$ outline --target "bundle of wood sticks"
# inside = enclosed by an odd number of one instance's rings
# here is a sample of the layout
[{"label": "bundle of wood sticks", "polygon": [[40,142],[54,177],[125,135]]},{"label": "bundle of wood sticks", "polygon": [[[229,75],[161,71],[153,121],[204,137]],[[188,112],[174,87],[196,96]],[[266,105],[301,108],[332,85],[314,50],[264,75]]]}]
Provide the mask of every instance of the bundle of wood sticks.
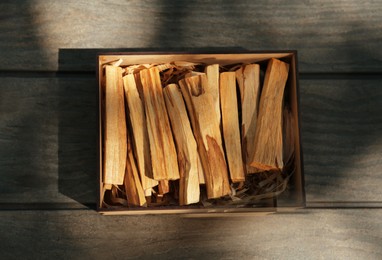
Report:
[{"label": "bundle of wood sticks", "polygon": [[175,61],[171,63],[153,64],[135,64],[121,67],[121,61],[104,65],[103,69],[102,96],[102,142],[103,202],[105,206],[124,205],[131,207],[140,207],[162,205],[205,205],[217,200],[235,202],[267,197],[263,194],[277,194],[285,189],[286,180],[293,170],[294,138],[294,123],[292,114],[284,97],[289,71],[289,63],[273,58],[261,64],[234,64],[222,67],[217,64],[207,64]]}]

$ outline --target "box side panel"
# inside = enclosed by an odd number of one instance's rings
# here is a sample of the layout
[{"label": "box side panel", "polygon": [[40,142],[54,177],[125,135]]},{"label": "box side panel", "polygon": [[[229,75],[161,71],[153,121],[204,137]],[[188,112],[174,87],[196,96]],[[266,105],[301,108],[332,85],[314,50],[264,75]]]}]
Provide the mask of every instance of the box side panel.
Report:
[{"label": "box side panel", "polygon": [[97,71],[98,89],[98,99],[97,103],[98,107],[98,117],[97,115],[98,123],[98,138],[97,143],[98,150],[97,148],[98,163],[97,167],[98,171],[97,173],[99,186],[98,188],[97,197],[97,208],[99,211],[102,207],[103,196],[104,192],[103,187],[103,153],[102,155],[103,141],[102,137],[103,135],[102,126],[103,122],[102,117],[103,113],[102,109],[103,101],[102,89],[103,85],[103,75],[102,64],[99,56],[97,56],[97,68],[96,73]]},{"label": "box side panel", "polygon": [[[277,52],[261,52],[225,54],[135,54],[128,54],[124,53],[120,54],[101,54],[98,58],[98,69],[99,93],[98,97],[99,101],[99,181],[99,201],[97,205],[99,212],[106,215],[123,214],[159,214],[182,213],[194,213],[195,209],[154,209],[136,210],[123,208],[119,209],[108,209],[102,208],[102,194],[104,193],[102,181],[102,101],[103,74],[102,71],[104,65],[122,59],[121,66],[136,64],[163,63],[177,61],[184,61],[198,63],[211,64],[218,63],[222,65],[241,63],[256,63],[263,62],[271,58],[278,58],[287,61],[291,66],[288,87],[290,88],[289,95],[293,117],[294,117],[296,133],[295,140],[295,150],[296,154],[295,158],[296,170],[290,181],[292,187],[288,196],[280,196],[280,199],[274,200],[273,206],[271,205],[264,210],[271,211],[272,207],[276,206],[285,207],[300,207],[305,205],[305,199],[303,175],[300,134],[300,129],[298,95],[297,58],[295,51],[279,51]],[[242,210],[252,212],[259,211],[259,208],[247,208],[243,209],[237,208],[231,208],[217,209],[196,209],[200,213],[223,212],[237,212]]]},{"label": "box side panel", "polygon": [[282,52],[278,53],[265,53],[225,54],[146,54],[138,55],[134,54],[130,55],[100,55],[100,62],[103,64],[111,63],[122,59],[121,66],[125,66],[135,64],[165,63],[170,62],[179,61],[183,61],[199,63],[211,64],[218,63],[223,66],[225,65],[237,63],[249,63],[260,62],[272,58],[282,58],[287,56],[291,54],[290,52]]},{"label": "box side panel", "polygon": [[288,89],[286,98],[287,98],[291,109],[294,121],[294,127],[295,133],[294,137],[295,145],[294,143],[295,151],[295,171],[290,180],[289,183],[290,190],[280,195],[278,199],[278,207],[305,207],[305,196],[303,176],[303,169],[301,144],[300,127],[299,104],[298,76],[297,63],[297,53],[294,53],[287,62],[291,63],[288,82]]}]

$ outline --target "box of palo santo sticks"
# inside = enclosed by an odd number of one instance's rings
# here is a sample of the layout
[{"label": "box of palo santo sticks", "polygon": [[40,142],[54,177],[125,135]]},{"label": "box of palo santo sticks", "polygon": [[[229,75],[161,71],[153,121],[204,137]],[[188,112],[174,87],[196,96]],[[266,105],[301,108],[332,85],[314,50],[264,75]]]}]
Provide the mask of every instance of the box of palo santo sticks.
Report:
[{"label": "box of palo santo sticks", "polygon": [[98,211],[104,214],[142,214],[232,212],[269,212],[304,207],[305,200],[299,116],[297,59],[296,51],[276,51],[272,52],[256,52],[211,54],[179,53],[111,53],[98,55],[99,105],[99,192]]}]

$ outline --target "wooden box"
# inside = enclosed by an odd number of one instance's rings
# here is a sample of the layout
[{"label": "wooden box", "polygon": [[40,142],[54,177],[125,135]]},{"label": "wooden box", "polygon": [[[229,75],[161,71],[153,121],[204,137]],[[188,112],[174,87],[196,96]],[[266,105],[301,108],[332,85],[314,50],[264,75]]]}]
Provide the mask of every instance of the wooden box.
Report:
[{"label": "wooden box", "polygon": [[[256,214],[261,214],[279,211],[297,209],[305,206],[305,199],[303,166],[300,131],[299,98],[297,51],[252,51],[236,53],[107,53],[98,55],[98,59],[97,76],[99,84],[99,107],[98,116],[99,120],[98,161],[98,175],[99,179],[97,210],[102,214],[112,215],[119,214],[159,214],[180,213],[195,214],[193,213],[250,212]],[[285,87],[284,98],[289,104],[293,117],[294,127],[294,147],[295,151],[294,160],[294,172],[289,179],[286,190],[274,197],[262,200],[249,207],[226,206],[222,207],[205,207],[201,205],[175,206],[149,207],[128,207],[120,206],[106,207],[103,203],[104,186],[103,181],[103,116],[103,99],[104,65],[120,60],[121,67],[136,64],[167,63],[179,61],[184,61],[196,63],[211,64],[217,63],[221,66],[232,64],[245,64],[258,63],[264,72],[268,62],[272,58],[276,58],[289,64],[289,73],[287,82]]]}]

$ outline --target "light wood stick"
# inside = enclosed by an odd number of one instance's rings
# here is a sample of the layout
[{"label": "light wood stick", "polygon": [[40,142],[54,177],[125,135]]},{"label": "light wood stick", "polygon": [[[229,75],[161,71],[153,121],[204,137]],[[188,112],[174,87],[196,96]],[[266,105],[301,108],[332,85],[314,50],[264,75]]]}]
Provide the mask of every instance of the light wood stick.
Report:
[{"label": "light wood stick", "polygon": [[152,169],[150,156],[150,152],[149,139],[146,124],[145,117],[145,113],[143,103],[143,97],[140,96],[137,86],[135,78],[133,74],[129,74],[123,77],[125,97],[126,97],[128,108],[128,112],[131,124],[133,137],[133,142],[132,142],[137,161],[139,171],[142,183],[143,188],[147,196],[151,195],[151,191],[152,187],[157,186],[159,182],[148,177],[152,175]]},{"label": "light wood stick", "polygon": [[105,75],[106,79],[105,90],[104,132],[103,176],[103,180],[104,184],[122,185],[124,180],[127,153],[126,140],[126,124],[123,87],[122,76],[122,68],[108,65],[105,68]]},{"label": "light wood stick", "polygon": [[276,59],[271,59],[268,64],[267,68],[262,92],[260,100],[259,113],[257,123],[254,146],[254,155],[250,165],[262,170],[281,169],[283,165],[282,126],[283,101],[284,91],[288,76],[289,64]]},{"label": "light wood stick", "polygon": [[153,171],[153,179],[158,180],[172,180],[179,179],[179,172],[177,160],[177,156],[170,125],[163,95],[160,79],[159,70],[155,67],[148,69],[140,70],[140,76],[143,89],[144,100],[146,116],[146,121],[150,144],[150,152]]},{"label": "light wood stick", "polygon": [[196,139],[198,145],[198,149],[203,167],[204,172],[208,198],[218,198],[225,195],[230,194],[230,189],[228,177],[228,172],[223,149],[222,146],[222,140],[218,120],[216,116],[213,98],[206,90],[208,83],[207,79],[205,75],[200,75],[187,78],[179,81],[181,89],[190,117]]},{"label": "light wood stick", "polygon": [[260,93],[260,66],[257,64],[248,64],[250,65],[243,66],[236,71],[236,77],[240,91],[241,103],[242,119],[241,124],[242,144],[243,158],[246,165],[247,173],[252,173],[257,172],[257,169],[252,167],[249,165],[254,155],[254,147],[256,128],[258,112],[258,108]]},{"label": "light wood stick", "polygon": [[178,161],[180,173],[179,192],[179,201],[180,205],[186,205],[199,202],[200,192],[199,181],[200,171],[203,176],[202,166],[199,163],[199,156],[197,150],[197,145],[191,128],[183,98],[178,85],[174,84],[169,84],[164,89],[164,96],[176,144],[178,155]]},{"label": "light wood stick", "polygon": [[125,181],[125,189],[127,196],[128,205],[131,206],[147,206],[144,190],[141,184],[138,171],[133,154],[132,147],[131,149],[130,139],[128,142],[128,153],[126,166]]},{"label": "light wood stick", "polygon": [[222,121],[223,135],[229,169],[230,176],[233,183],[245,181],[244,167],[242,159],[242,153],[241,146],[239,122],[236,89],[236,79],[235,72],[224,72],[220,74],[220,98]]},{"label": "light wood stick", "polygon": [[205,72],[207,77],[208,83],[206,87],[205,91],[211,94],[213,101],[214,106],[214,110],[216,114],[216,117],[220,125],[221,121],[220,103],[219,92],[219,64],[213,64],[205,67]]},{"label": "light wood stick", "polygon": [[198,167],[199,171],[198,169],[199,179],[199,184],[205,184],[205,180],[203,167],[201,162],[200,155],[198,152]]}]

